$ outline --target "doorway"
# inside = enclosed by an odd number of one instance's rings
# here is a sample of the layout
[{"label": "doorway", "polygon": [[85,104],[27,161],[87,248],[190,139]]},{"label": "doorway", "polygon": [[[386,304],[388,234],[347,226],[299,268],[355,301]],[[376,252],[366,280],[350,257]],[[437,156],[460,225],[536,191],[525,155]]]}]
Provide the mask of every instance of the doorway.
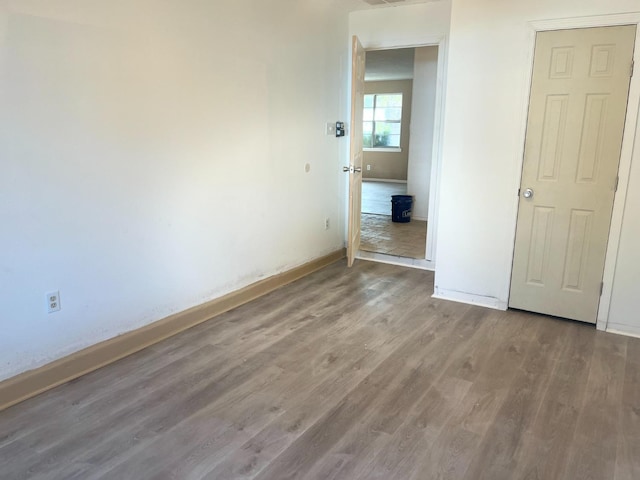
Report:
[{"label": "doorway", "polygon": [[636,30],[636,25],[615,26],[541,32],[537,34],[520,197],[509,306],[522,309],[591,323],[595,323],[602,289],[602,282],[623,138]]},{"label": "doorway", "polygon": [[[431,179],[438,66],[438,46],[428,46],[370,51],[366,55],[363,137],[364,152],[362,174],[361,238],[360,249],[363,256],[374,255],[392,258],[425,260],[427,256],[427,240]],[[392,199],[394,195],[410,196],[413,203],[410,216],[394,222],[392,216]]]}]

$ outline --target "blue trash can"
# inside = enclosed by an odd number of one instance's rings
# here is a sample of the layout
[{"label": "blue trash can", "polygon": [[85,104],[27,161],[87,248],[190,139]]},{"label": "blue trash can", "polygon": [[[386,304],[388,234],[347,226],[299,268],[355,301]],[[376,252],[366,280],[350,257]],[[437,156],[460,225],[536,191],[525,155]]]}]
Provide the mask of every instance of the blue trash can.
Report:
[{"label": "blue trash can", "polygon": [[391,197],[392,209],[392,222],[401,223],[406,223],[410,222],[411,218],[411,214],[413,201],[413,197],[409,195],[394,195]]}]

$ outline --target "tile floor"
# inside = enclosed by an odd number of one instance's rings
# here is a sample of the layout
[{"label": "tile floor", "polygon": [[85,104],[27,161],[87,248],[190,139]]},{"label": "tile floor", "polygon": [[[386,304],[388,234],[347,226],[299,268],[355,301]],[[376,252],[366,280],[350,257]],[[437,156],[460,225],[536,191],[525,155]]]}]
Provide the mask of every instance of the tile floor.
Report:
[{"label": "tile floor", "polygon": [[391,216],[362,213],[361,220],[361,250],[410,258],[425,258],[427,226],[427,222],[412,219],[409,223],[392,223]]},{"label": "tile floor", "polygon": [[407,195],[407,183],[401,183],[385,182],[369,181],[363,178],[362,187],[362,205],[361,210],[363,213],[387,215],[391,215],[391,195]]}]

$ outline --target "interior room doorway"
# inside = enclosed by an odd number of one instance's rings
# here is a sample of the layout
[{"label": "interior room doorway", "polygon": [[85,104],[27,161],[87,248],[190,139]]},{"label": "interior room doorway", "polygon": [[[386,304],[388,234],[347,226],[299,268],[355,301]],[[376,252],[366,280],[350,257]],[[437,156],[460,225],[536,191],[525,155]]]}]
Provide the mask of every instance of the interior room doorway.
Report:
[{"label": "interior room doorway", "polygon": [[[363,123],[363,147],[361,233],[360,251],[393,257],[402,257],[414,259],[425,259],[426,255],[431,178],[438,63],[438,46],[368,51],[366,57]],[[392,217],[392,197],[396,195],[403,195],[395,200],[411,199],[412,205],[410,216]]]}]

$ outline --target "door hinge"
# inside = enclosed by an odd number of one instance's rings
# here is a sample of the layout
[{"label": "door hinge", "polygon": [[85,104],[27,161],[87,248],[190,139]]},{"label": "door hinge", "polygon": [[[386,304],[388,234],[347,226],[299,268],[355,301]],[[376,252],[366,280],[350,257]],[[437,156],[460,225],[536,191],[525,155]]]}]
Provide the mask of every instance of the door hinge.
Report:
[{"label": "door hinge", "polygon": [[619,176],[617,176],[616,179],[614,189],[614,193],[617,192],[619,184]]},{"label": "door hinge", "polygon": [[604,288],[604,282],[601,282],[600,289],[600,296],[602,296]]},{"label": "door hinge", "polygon": [[634,67],[635,61],[636,60],[632,59],[630,70],[630,77],[633,77],[634,71]]}]

